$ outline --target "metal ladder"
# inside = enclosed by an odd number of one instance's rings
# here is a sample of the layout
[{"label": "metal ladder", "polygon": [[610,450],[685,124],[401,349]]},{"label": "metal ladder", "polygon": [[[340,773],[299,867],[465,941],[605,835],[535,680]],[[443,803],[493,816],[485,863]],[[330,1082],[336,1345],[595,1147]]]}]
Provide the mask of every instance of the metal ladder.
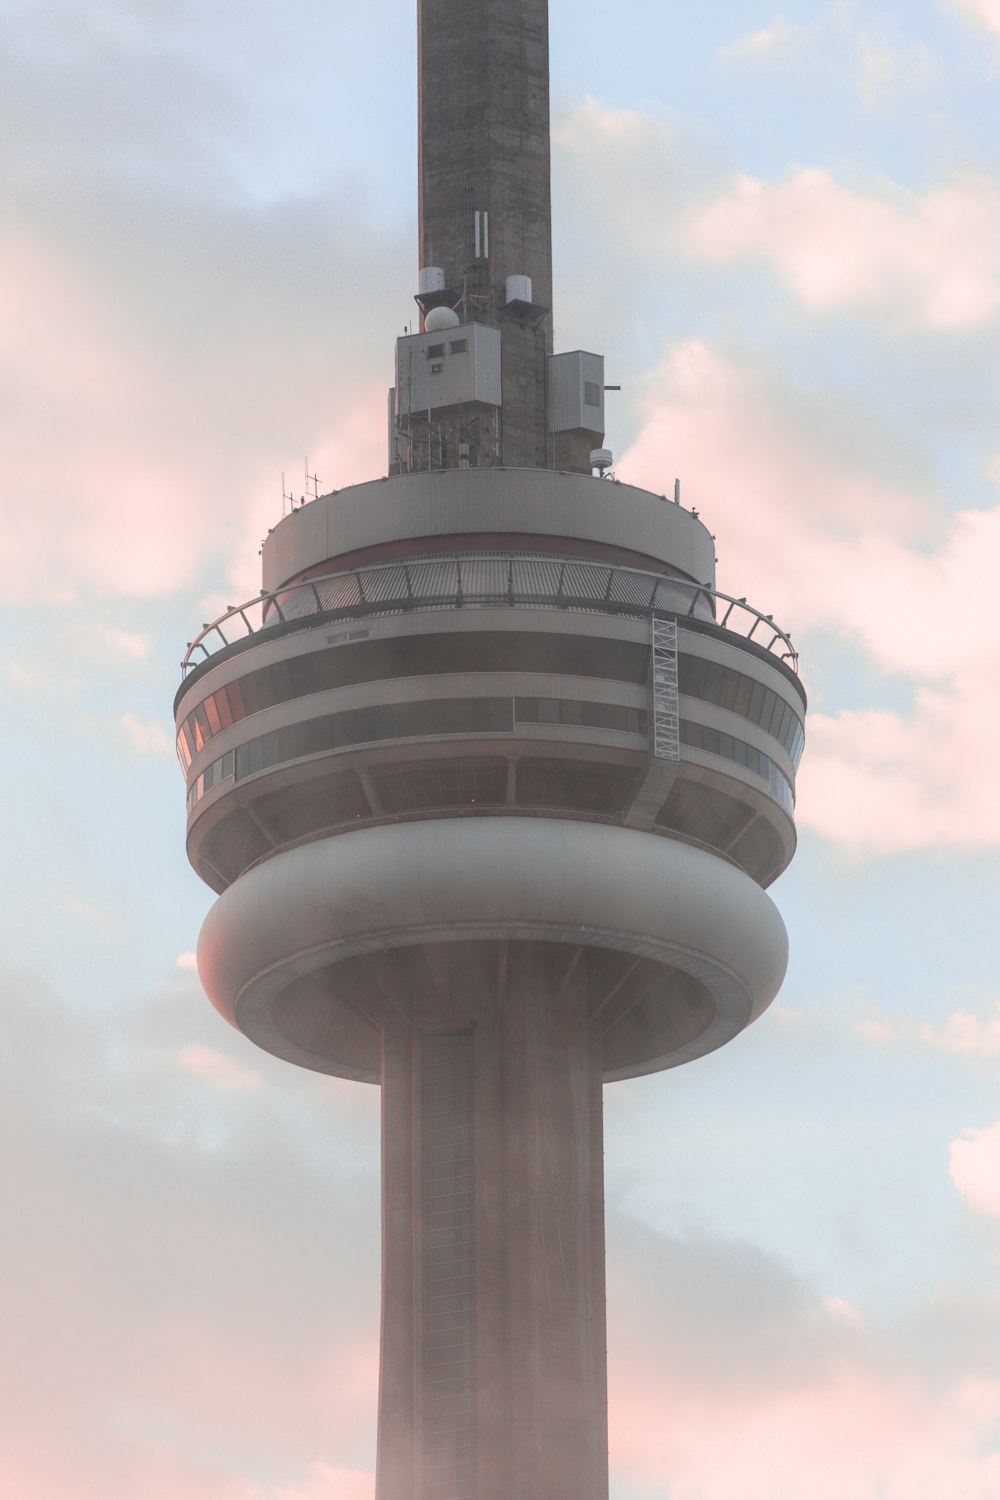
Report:
[{"label": "metal ladder", "polygon": [[651,828],[673,785],[680,760],[678,658],[677,621],[654,615],[651,620],[650,693],[650,758],[645,777],[624,817],[625,826],[640,829]]}]

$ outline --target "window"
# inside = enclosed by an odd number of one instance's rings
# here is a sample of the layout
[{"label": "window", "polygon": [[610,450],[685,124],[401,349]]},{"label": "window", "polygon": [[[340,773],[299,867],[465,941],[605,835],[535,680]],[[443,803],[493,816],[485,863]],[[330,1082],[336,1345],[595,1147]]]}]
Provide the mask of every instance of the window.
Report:
[{"label": "window", "polygon": [[602,393],[600,385],[596,382],[584,381],[584,404],[598,409],[601,405],[601,399]]},{"label": "window", "polygon": [[515,719],[523,723],[569,724],[641,734],[646,732],[647,716],[644,710],[616,705],[580,701],[537,698],[516,698],[515,703]]},{"label": "window", "polygon": [[430,346],[425,349],[425,356],[430,360],[443,358],[445,351],[445,345],[443,343]]},{"label": "window", "polygon": [[450,354],[462,354],[467,352],[468,346],[468,342],[466,338],[455,340],[450,342],[449,347]]},{"label": "window", "polygon": [[802,724],[797,714],[775,691],[732,669],[682,652],[678,659],[680,693],[716,704],[757,724],[779,741],[790,754],[793,765],[797,765],[804,739]]},{"label": "window", "polygon": [[443,369],[443,364],[439,362],[431,363],[430,370],[431,374],[440,374]]},{"label": "window", "polygon": [[693,721],[680,720],[680,743],[704,750],[744,766],[767,782],[772,796],[791,814],[794,804],[794,796],[790,782],[774,763],[756,748],[717,730]]}]

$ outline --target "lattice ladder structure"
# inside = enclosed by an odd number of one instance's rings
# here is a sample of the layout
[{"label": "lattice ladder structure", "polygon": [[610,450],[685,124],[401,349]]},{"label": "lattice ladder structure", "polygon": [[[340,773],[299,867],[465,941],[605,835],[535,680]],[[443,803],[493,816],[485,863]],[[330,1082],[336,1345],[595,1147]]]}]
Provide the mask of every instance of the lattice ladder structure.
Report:
[{"label": "lattice ladder structure", "polygon": [[646,774],[624,818],[625,826],[646,830],[651,828],[671,789],[677,774],[680,759],[677,621],[653,615],[651,622],[650,695],[651,749]]}]

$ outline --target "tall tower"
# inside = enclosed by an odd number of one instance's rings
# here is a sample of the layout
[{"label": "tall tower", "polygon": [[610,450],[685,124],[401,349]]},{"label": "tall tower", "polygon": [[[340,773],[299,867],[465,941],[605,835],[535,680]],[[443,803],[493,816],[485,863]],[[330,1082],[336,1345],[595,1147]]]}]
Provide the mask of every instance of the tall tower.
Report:
[{"label": "tall tower", "polygon": [[310,1069],[381,1085],[383,1121],[383,1291],[377,1487],[379,1500],[606,1500],[607,1470],[602,1128],[603,1083],[688,1063],[728,1041],[764,1010],[783,979],[787,940],[766,888],[794,854],[793,787],[806,707],[790,642],[770,618],[714,589],[714,542],[695,514],[662,496],[604,478],[604,365],[594,353],[552,353],[546,0],[420,0],[420,331],[398,341],[386,476],[311,500],[280,521],[264,544],[262,595],[208,625],[187,650],[175,709],[188,793],[188,857],[217,895],[198,944],[205,990],[228,1020],[266,1051]]}]

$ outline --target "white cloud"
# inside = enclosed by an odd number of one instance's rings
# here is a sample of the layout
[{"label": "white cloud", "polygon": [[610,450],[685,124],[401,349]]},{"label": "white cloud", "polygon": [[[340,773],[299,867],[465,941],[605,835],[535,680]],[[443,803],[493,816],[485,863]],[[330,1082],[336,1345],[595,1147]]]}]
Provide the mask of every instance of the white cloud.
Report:
[{"label": "white cloud", "polygon": [[885,36],[876,31],[860,30],[857,35],[858,91],[862,104],[873,110],[900,93],[911,96],[922,91],[937,75],[932,51],[925,45],[914,43],[899,49]]},{"label": "white cloud", "polygon": [[[835,1293],[821,1297],[776,1263],[741,1245],[654,1239],[638,1229],[615,1248],[608,1291],[613,1309],[610,1390],[611,1459],[616,1478],[653,1495],[669,1491],[672,1500],[939,1500],[993,1500],[1000,1492],[1000,1459],[992,1442],[1000,1412],[1000,1378],[981,1369],[972,1348],[980,1348],[980,1332],[970,1332],[965,1308],[934,1307],[935,1341],[920,1320],[868,1320],[855,1305]],[[984,1299],[975,1309],[988,1337],[996,1329],[998,1309]],[[646,1276],[656,1269],[659,1292],[655,1300],[645,1297]],[[966,1347],[957,1361],[941,1357],[941,1349]]]},{"label": "white cloud", "polygon": [[1000,37],[1000,0],[948,0],[950,7],[965,17]]},{"label": "white cloud", "polygon": [[949,1170],[956,1188],[973,1210],[983,1215],[1000,1217],[1000,1120],[991,1126],[983,1129],[970,1128],[965,1130],[961,1137],[951,1143],[949,1154]]},{"label": "white cloud", "polygon": [[[695,340],[675,346],[649,384],[644,426],[619,467],[620,475],[659,492],[668,474],[697,475],[696,502],[723,540],[719,585],[740,596],[754,580],[751,601],[785,627],[830,632],[860,645],[876,669],[911,681],[913,709],[812,712],[799,786],[799,821],[841,845],[874,852],[935,847],[984,848],[1000,844],[1000,802],[984,783],[983,743],[1000,743],[1000,700],[981,686],[1000,677],[1000,614],[992,608],[993,580],[1000,572],[1000,509],[949,513],[909,468],[892,435],[866,429],[865,417],[829,397],[811,403],[771,375]],[[958,622],[953,629],[926,629],[926,601],[933,600],[935,619]]]},{"label": "white cloud", "polygon": [[84,642],[94,655],[131,665],[146,662],[152,652],[153,641],[149,635],[126,630],[120,627],[95,623],[89,628],[89,640]]},{"label": "white cloud", "polygon": [[[351,114],[351,82],[334,92],[294,86],[288,110],[279,102],[294,70],[316,79],[323,64],[299,48],[299,31],[265,5],[138,5],[120,0],[87,8],[57,0],[43,7],[20,6],[0,66],[0,203],[0,367],[18,372],[6,389],[0,443],[5,484],[0,553],[7,604],[66,603],[85,596],[150,598],[193,584],[209,562],[217,579],[233,557],[253,559],[259,539],[280,510],[280,474],[298,468],[304,451],[324,462],[329,488],[384,471],[384,392],[391,378],[392,334],[412,306],[407,229],[387,230],[363,172],[349,178],[323,147],[293,149],[298,109]],[[96,626],[93,643],[125,664],[142,660],[141,638]],[[309,0],[298,22],[343,47],[343,18]],[[253,189],[275,170],[268,151],[286,152],[292,178],[258,198]],[[295,167],[308,157],[305,184]]]},{"label": "white cloud", "polygon": [[8,683],[18,692],[35,696],[48,692],[52,684],[51,679],[45,672],[27,664],[23,661],[12,656],[3,663],[3,674]]},{"label": "white cloud", "polygon": [[217,1088],[225,1090],[255,1088],[259,1086],[261,1079],[260,1071],[240,1064],[223,1053],[208,1047],[191,1044],[174,1053],[173,1061],[184,1071]]},{"label": "white cloud", "polygon": [[948,1015],[942,1027],[936,1029],[926,1024],[921,1027],[921,1039],[928,1047],[955,1055],[979,1058],[994,1058],[1000,1056],[1000,999],[993,1002],[993,1014],[984,1017],[964,1008],[955,1010]]},{"label": "white cloud", "polygon": [[[983,779],[975,774],[955,775],[956,765],[975,766],[983,734],[1000,734],[1000,713],[988,705],[983,713],[982,678],[961,669],[943,691],[918,688],[912,714],[874,710],[812,715],[808,723],[809,750],[802,769],[798,815],[802,823],[835,842],[873,853],[934,848],[985,849],[1000,845],[1000,806],[991,798]],[[1000,671],[999,652],[986,660],[986,671]]]},{"label": "white cloud", "polygon": [[146,756],[168,757],[174,753],[174,737],[167,725],[159,720],[144,720],[130,710],[119,714],[118,723],[124,734],[128,744],[135,753]]},{"label": "white cloud", "polygon": [[754,258],[770,266],[802,303],[816,313],[861,309],[913,328],[944,332],[977,327],[993,321],[1000,310],[1000,190],[992,178],[968,175],[920,193],[887,184],[863,190],[846,186],[826,170],[797,168],[779,183],[741,177],[712,201],[689,212],[683,238],[690,252],[721,263]]},{"label": "white cloud", "polygon": [[[378,283],[387,251],[380,245],[364,250],[364,226],[351,238],[328,206],[310,229],[294,222],[302,207],[274,212],[269,226],[248,210],[220,214],[184,205],[171,234],[156,240],[158,226],[142,198],[123,196],[109,215],[109,237],[117,215],[120,242],[152,257],[146,277],[158,276],[162,308],[173,307],[173,325],[149,329],[166,315],[101,282],[103,272],[74,261],[72,246],[19,220],[0,224],[0,359],[20,373],[0,434],[0,459],[9,478],[1,550],[12,600],[65,602],[87,589],[143,599],[189,584],[210,555],[253,557],[265,529],[280,512],[280,473],[307,447],[331,487],[384,470],[382,415],[391,341],[361,340],[362,305],[380,306]],[[343,348],[358,329],[356,360],[333,362],[315,324],[316,282],[360,286],[337,331]],[[133,662],[141,656],[141,636],[93,627],[94,646]],[[246,288],[230,271],[254,244],[256,306],[251,320],[244,304]],[[186,238],[205,239],[205,259],[193,265],[181,250]],[[206,285],[217,282],[214,306],[206,309]],[[126,290],[135,269],[121,268]],[[110,262],[125,253],[109,247]]]},{"label": "white cloud", "polygon": [[864,1316],[856,1306],[841,1297],[834,1296],[824,1299],[823,1304],[824,1309],[833,1320],[841,1322],[852,1328],[860,1329],[865,1326]]},{"label": "white cloud", "polygon": [[856,1037],[867,1045],[878,1047],[883,1047],[892,1043],[895,1039],[896,1033],[891,1023],[883,1019],[867,1018],[862,1018],[852,1024],[852,1030]]},{"label": "white cloud", "polygon": [[925,90],[938,73],[933,55],[925,44],[900,38],[881,21],[859,19],[857,5],[842,0],[802,24],[790,24],[780,15],[769,25],[744,36],[723,49],[723,57],[734,62],[780,72],[796,82],[807,81],[812,88],[825,81],[842,92],[851,82],[862,107],[872,111],[896,99],[906,99]]},{"label": "white cloud", "polygon": [[[0,1493],[24,1499],[177,1500],[370,1500],[378,1355],[377,1094],[289,1068],[275,1069],[268,1089],[192,1087],[182,1067],[163,1061],[210,1051],[220,1020],[207,1004],[132,995],[119,1007],[79,1013],[21,977],[0,974],[7,1042],[0,1060],[0,1171],[19,1202],[5,1223],[5,1276],[0,1292],[6,1366],[17,1375],[5,1393],[4,1437],[0,1447]],[[315,1316],[317,1288],[322,1288],[325,1316]]]},{"label": "white cloud", "polygon": [[777,17],[770,24],[738,39],[724,48],[724,54],[733,58],[757,60],[773,58],[777,54],[787,50],[803,32],[805,28],[791,25],[781,17]]},{"label": "white cloud", "polygon": [[115,911],[91,901],[86,901],[72,894],[67,894],[61,902],[62,910],[68,915],[78,919],[95,929],[106,932],[113,928],[118,923],[119,917]]},{"label": "white cloud", "polygon": [[337,1468],[321,1462],[313,1465],[309,1477],[304,1485],[289,1487],[282,1486],[267,1495],[262,1490],[255,1493],[263,1500],[288,1500],[370,1500],[374,1493],[374,1478],[371,1474],[343,1468]]}]

